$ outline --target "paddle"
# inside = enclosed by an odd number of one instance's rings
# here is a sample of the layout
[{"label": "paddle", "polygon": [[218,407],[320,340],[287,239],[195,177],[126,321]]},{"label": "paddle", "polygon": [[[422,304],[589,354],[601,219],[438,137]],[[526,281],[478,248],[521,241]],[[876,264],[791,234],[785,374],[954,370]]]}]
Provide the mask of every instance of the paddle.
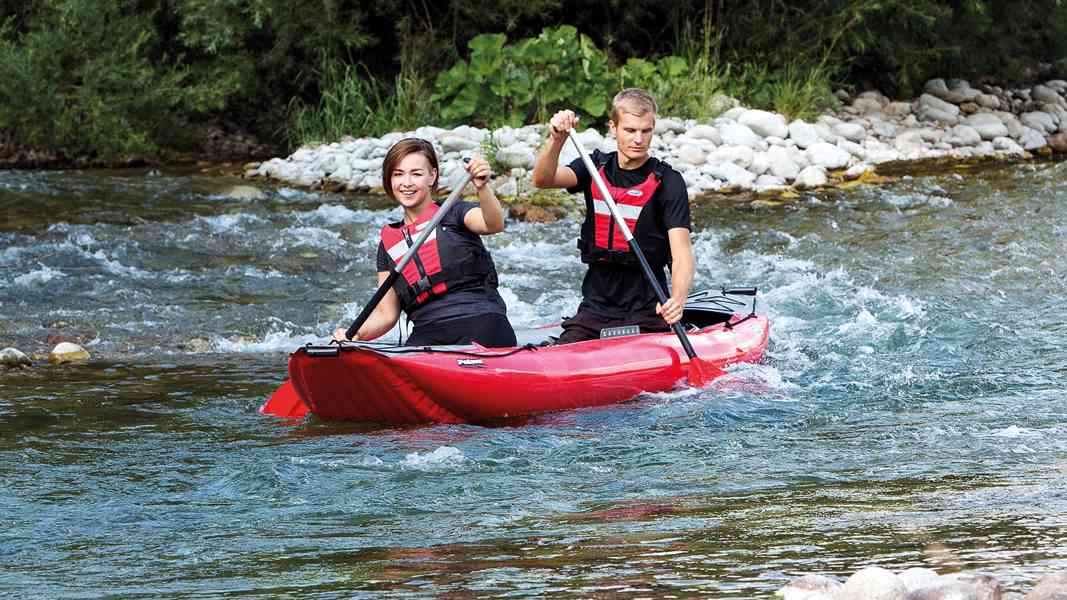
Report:
[{"label": "paddle", "polygon": [[[346,338],[351,339],[366,321],[384,297],[404,268],[415,255],[420,247],[439,224],[451,207],[458,201],[471,178],[470,172],[464,170],[460,181],[453,187],[452,191],[430,221],[413,241],[408,250],[386,278],[346,332]],[[303,418],[309,410],[293,387],[291,381],[287,380],[277,389],[271,397],[260,409],[260,413],[286,418]],[[463,160],[469,163],[469,158]]]},{"label": "paddle", "polygon": [[[622,216],[614,200],[573,128],[569,132],[569,136],[604,200],[610,212],[632,251],[638,259],[647,280],[653,288],[661,305],[667,302],[668,298],[659,282],[656,278],[647,260]],[[703,387],[713,379],[723,374],[723,370],[698,358],[680,322],[676,322],[672,327],[690,361],[688,383],[694,387]]]}]

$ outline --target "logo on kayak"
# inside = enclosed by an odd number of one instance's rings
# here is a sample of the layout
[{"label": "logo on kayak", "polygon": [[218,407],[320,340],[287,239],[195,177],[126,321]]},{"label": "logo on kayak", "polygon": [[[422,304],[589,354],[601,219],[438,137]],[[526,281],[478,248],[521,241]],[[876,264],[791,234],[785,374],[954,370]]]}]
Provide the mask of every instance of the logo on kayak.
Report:
[{"label": "logo on kayak", "polygon": [[457,365],[465,367],[480,367],[484,366],[483,359],[457,359]]},{"label": "logo on kayak", "polygon": [[639,197],[643,195],[642,191],[638,189],[630,189],[625,193],[632,196]]}]

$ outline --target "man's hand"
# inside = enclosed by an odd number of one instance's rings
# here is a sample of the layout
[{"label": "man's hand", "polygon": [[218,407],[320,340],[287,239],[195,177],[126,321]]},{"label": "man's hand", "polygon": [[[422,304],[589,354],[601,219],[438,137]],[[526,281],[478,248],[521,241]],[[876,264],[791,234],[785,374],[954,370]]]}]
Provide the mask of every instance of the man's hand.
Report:
[{"label": "man's hand", "polygon": [[565,142],[568,136],[568,132],[577,126],[579,119],[573,111],[569,110],[562,110],[555,113],[551,119],[549,125],[550,136],[554,141],[561,142]]}]

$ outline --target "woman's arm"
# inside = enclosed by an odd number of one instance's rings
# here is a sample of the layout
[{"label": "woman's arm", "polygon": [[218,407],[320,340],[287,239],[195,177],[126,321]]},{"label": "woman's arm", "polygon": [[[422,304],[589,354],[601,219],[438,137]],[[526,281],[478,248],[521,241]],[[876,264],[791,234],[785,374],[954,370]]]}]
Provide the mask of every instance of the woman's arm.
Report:
[{"label": "woman's arm", "polygon": [[[368,318],[356,333],[353,341],[364,341],[376,339],[391,330],[398,320],[400,315],[400,308],[399,301],[394,289],[390,288]],[[347,328],[337,328],[333,334],[333,339],[339,341],[346,341]],[[378,286],[380,287],[389,276],[389,272],[377,272]]]},{"label": "woman's arm", "polygon": [[472,175],[472,182],[477,191],[479,202],[479,207],[469,210],[464,217],[464,224],[471,232],[481,235],[488,235],[498,233],[505,229],[505,220],[502,206],[493,189],[488,183],[491,173],[491,169],[488,163],[480,157],[474,156],[467,165],[467,169]]}]

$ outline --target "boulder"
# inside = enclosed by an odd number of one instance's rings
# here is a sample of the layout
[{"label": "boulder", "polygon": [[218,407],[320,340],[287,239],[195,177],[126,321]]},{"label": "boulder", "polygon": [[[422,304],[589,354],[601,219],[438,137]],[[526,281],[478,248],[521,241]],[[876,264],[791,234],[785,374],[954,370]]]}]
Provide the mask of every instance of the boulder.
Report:
[{"label": "boulder", "polygon": [[710,163],[703,166],[700,170],[703,174],[725,181],[727,186],[743,189],[751,189],[756,178],[755,174],[731,162],[723,162],[719,163]]},{"label": "boulder", "polygon": [[794,181],[794,185],[799,188],[815,188],[827,185],[828,179],[824,168],[819,166],[809,166],[800,171]]},{"label": "boulder", "polygon": [[1034,101],[1041,102],[1045,102],[1053,104],[1060,104],[1064,102],[1064,98],[1055,90],[1045,85],[1036,85],[1031,90],[1031,97]]},{"label": "boulder", "polygon": [[857,142],[861,141],[867,137],[867,132],[862,124],[842,122],[833,126],[832,129],[836,134],[850,141]]},{"label": "boulder", "polygon": [[726,145],[745,146],[757,150],[761,150],[765,149],[766,145],[762,138],[745,125],[737,122],[725,122],[720,128],[720,134],[722,139],[722,143]]},{"label": "boulder", "polygon": [[830,597],[842,588],[842,583],[834,578],[817,574],[808,574],[792,580],[775,593],[784,600],[810,600],[815,594],[823,594]]},{"label": "boulder", "polygon": [[691,128],[686,132],[689,136],[695,139],[700,139],[709,141],[717,145],[722,145],[722,140],[719,131],[716,127],[709,125],[701,124]]},{"label": "boulder", "polygon": [[49,360],[56,363],[65,363],[85,360],[90,358],[90,354],[85,349],[78,345],[70,342],[61,342],[54,347],[50,354]]},{"label": "boulder", "polygon": [[1067,153],[1067,133],[1058,133],[1047,138],[1047,144],[1054,152],[1062,154]]},{"label": "boulder", "polygon": [[944,141],[957,147],[962,146],[973,146],[979,144],[983,138],[974,128],[964,125],[957,125],[950,130],[944,139]]},{"label": "boulder", "polygon": [[758,135],[765,138],[772,136],[783,138],[790,134],[785,120],[782,116],[775,113],[759,110],[750,110],[742,114],[738,119],[738,123],[746,126]]},{"label": "boulder", "polygon": [[790,181],[796,178],[800,171],[800,167],[794,159],[794,152],[783,147],[771,146],[766,153],[768,161],[768,172],[773,176],[782,178]]},{"label": "boulder", "polygon": [[729,162],[746,169],[750,167],[754,159],[754,151],[750,148],[746,146],[729,146],[723,145],[708,154],[707,159],[707,163]]},{"label": "boulder", "polygon": [[27,367],[32,365],[31,359],[26,355],[17,349],[12,347],[8,347],[0,351],[0,366],[10,369],[12,368]]},{"label": "boulder", "polygon": [[992,140],[998,137],[1007,136],[1009,132],[1007,127],[1001,119],[994,113],[978,113],[968,116],[963,120],[963,124],[972,128],[979,133],[982,140]]},{"label": "boulder", "polygon": [[1037,111],[1023,113],[1019,118],[1020,122],[1024,125],[1043,133],[1053,133],[1057,131],[1058,125],[1053,115],[1047,112]]},{"label": "boulder", "polygon": [[898,576],[904,583],[909,592],[924,588],[935,584],[939,581],[940,577],[937,572],[929,568],[913,567],[900,572]]},{"label": "boulder", "polygon": [[819,166],[829,169],[839,169],[847,166],[851,158],[849,153],[834,145],[824,142],[820,142],[807,149],[806,155],[810,164],[814,166]]},{"label": "boulder", "polygon": [[903,581],[895,574],[881,567],[867,567],[853,574],[835,595],[836,600],[905,600],[908,591]]},{"label": "boulder", "polygon": [[1029,593],[1027,593],[1023,600],[1067,600],[1067,571],[1060,571],[1044,576],[1038,583]]},{"label": "boulder", "polygon": [[814,126],[802,120],[798,119],[789,124],[789,136],[796,144],[800,149],[805,149],[821,141],[820,137]]}]

